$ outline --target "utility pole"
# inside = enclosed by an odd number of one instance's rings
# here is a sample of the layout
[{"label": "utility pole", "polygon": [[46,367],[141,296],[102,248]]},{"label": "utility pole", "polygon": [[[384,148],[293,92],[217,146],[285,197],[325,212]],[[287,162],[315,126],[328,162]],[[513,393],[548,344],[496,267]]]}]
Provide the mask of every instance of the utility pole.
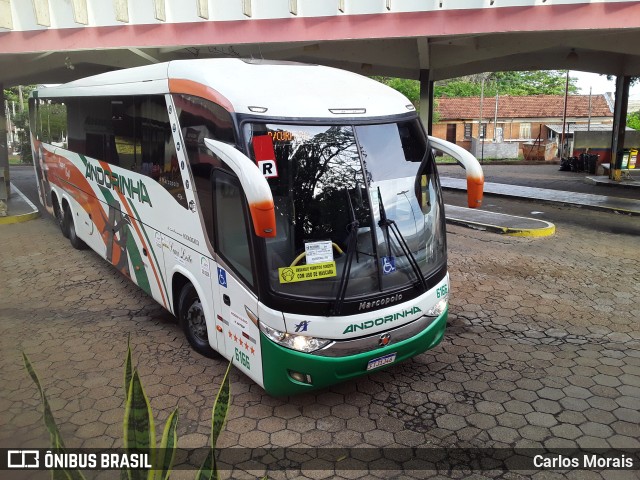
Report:
[{"label": "utility pole", "polygon": [[588,133],[590,130],[591,119],[592,97],[592,87],[590,87],[589,97],[588,108]]},{"label": "utility pole", "polygon": [[481,156],[480,163],[483,164],[484,150],[484,145],[483,122],[483,111],[484,89],[486,77],[483,73],[481,85],[480,109],[480,116],[479,133],[478,137],[481,142]]},{"label": "utility pole", "polygon": [[567,111],[568,96],[569,74],[570,70],[567,70],[566,76],[565,91],[564,98],[563,121],[562,128],[561,143],[559,151],[560,151],[560,158],[562,159],[566,153],[564,148],[565,134],[565,130]]},{"label": "utility pole", "polygon": [[499,96],[497,86],[497,81],[496,84],[496,93],[495,102],[494,123],[494,130],[493,139],[494,143],[497,142],[498,137],[497,136],[497,128],[498,108]]},{"label": "utility pole", "polygon": [[19,85],[18,88],[19,93],[20,111],[21,113],[24,112],[24,103],[23,94],[22,85]]},{"label": "utility pole", "polygon": [[[6,115],[8,110],[4,108],[0,108],[0,217],[7,216],[8,198],[10,190],[8,153],[7,130],[7,119]],[[0,105],[5,106],[4,86],[0,82]]]}]

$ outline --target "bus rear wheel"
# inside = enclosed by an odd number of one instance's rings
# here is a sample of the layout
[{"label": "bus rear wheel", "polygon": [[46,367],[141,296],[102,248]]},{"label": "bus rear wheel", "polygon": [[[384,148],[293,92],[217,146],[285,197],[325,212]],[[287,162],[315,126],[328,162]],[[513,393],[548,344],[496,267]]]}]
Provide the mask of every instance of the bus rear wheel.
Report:
[{"label": "bus rear wheel", "polygon": [[64,237],[69,239],[68,222],[67,217],[61,208],[57,199],[54,196],[53,201],[53,205],[54,215]]},{"label": "bus rear wheel", "polygon": [[219,356],[215,350],[210,345],[208,339],[208,332],[205,319],[205,313],[201,302],[195,289],[192,284],[186,284],[182,290],[179,299],[179,308],[178,313],[179,320],[188,341],[194,350],[203,355],[210,358],[215,358]]},{"label": "bus rear wheel", "polygon": [[74,248],[78,250],[82,250],[86,248],[85,242],[78,237],[76,231],[74,219],[72,215],[69,207],[65,203],[63,219],[66,224],[67,237],[68,237],[71,244]]}]

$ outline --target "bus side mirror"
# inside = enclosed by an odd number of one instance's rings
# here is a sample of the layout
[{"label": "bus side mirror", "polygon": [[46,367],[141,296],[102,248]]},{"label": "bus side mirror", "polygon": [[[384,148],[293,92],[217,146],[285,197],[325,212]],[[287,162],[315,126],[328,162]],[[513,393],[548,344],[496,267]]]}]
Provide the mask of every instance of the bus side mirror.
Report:
[{"label": "bus side mirror", "polygon": [[466,170],[467,182],[468,208],[477,208],[481,206],[483,194],[484,182],[484,176],[481,165],[478,161],[472,154],[456,144],[432,136],[428,136],[430,146],[451,156],[459,162]]},{"label": "bus side mirror", "polygon": [[255,232],[258,237],[271,238],[276,236],[276,223],[274,203],[271,191],[267,181],[255,163],[231,145],[218,141],[205,138],[204,141],[207,147],[227,165],[231,168],[238,178],[244,191],[250,211]]}]

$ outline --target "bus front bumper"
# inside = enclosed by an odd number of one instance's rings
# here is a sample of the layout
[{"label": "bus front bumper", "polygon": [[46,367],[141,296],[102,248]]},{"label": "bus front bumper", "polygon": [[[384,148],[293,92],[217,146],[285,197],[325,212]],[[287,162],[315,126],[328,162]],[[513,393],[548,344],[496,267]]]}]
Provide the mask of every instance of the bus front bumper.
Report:
[{"label": "bus front bumper", "polygon": [[[436,346],[443,339],[448,313],[448,308],[421,332],[405,340],[359,354],[337,357],[330,357],[299,352],[276,344],[261,333],[261,344],[263,363],[264,388],[271,395],[278,396],[296,394],[325,387],[352,379],[370,373],[374,373],[389,366],[405,361]],[[369,361],[382,359],[380,367],[368,370]],[[395,358],[392,363],[384,364],[384,361],[394,354]],[[294,378],[305,379],[301,381]]]}]

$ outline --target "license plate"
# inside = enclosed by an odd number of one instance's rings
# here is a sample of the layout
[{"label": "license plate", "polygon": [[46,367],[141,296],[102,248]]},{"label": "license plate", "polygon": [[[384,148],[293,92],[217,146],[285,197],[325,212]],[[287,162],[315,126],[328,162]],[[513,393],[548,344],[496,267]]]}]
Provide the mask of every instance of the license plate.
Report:
[{"label": "license plate", "polygon": [[367,371],[375,369],[380,367],[386,365],[390,364],[394,362],[396,358],[396,353],[390,353],[390,354],[370,360],[367,365]]}]

